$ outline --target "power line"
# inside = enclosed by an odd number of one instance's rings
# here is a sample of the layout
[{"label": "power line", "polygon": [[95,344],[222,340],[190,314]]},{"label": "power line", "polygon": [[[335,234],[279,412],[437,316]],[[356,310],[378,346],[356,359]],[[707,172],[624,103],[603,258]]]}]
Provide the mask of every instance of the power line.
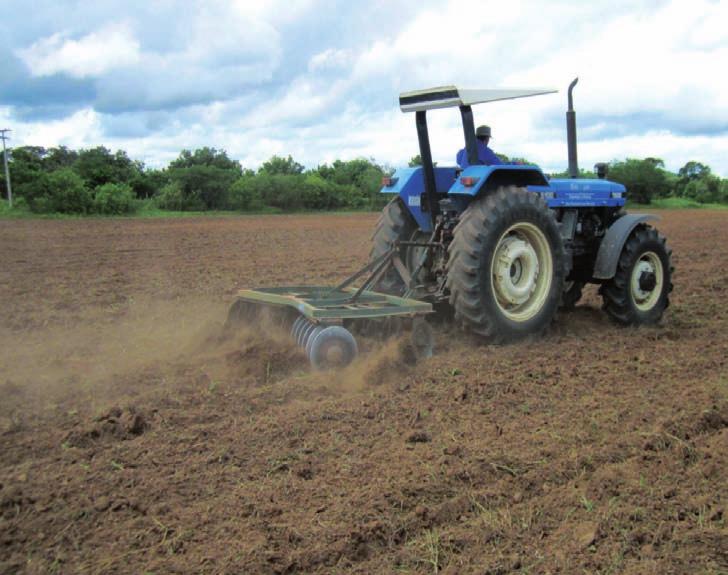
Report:
[{"label": "power line", "polygon": [[0,137],[3,142],[3,154],[4,162],[5,178],[7,190],[7,195],[10,209],[12,206],[12,191],[10,178],[8,166],[8,156],[6,146],[6,140],[10,138],[5,133],[12,131],[9,129],[0,129]]}]

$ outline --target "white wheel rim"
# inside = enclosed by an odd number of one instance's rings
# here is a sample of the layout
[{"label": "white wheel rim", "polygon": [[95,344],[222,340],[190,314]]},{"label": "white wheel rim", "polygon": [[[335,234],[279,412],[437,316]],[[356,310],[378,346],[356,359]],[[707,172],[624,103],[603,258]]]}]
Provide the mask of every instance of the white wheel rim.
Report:
[{"label": "white wheel rim", "polygon": [[[632,271],[630,283],[631,293],[632,298],[635,305],[640,311],[648,311],[654,307],[658,302],[661,294],[664,281],[664,277],[662,261],[655,252],[650,251],[642,254],[635,263]],[[649,282],[650,276],[654,277],[654,286],[644,285]]]},{"label": "white wheel rim", "polygon": [[491,266],[491,279],[495,300],[501,312],[509,319],[516,322],[524,322],[535,316],[542,308],[549,294],[553,278],[553,259],[549,243],[544,233],[534,224],[523,222],[513,225],[501,236],[494,251]]}]

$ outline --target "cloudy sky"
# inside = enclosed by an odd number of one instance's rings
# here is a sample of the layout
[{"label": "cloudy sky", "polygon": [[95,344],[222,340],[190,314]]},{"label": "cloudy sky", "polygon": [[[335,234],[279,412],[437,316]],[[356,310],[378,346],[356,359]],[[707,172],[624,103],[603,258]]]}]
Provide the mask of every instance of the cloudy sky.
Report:
[{"label": "cloudy sky", "polygon": [[[160,166],[177,156],[181,149],[208,146],[224,149],[246,167],[255,168],[273,154],[290,155],[310,168],[337,158],[371,157],[388,165],[401,165],[418,152],[413,114],[402,114],[396,105],[399,92],[446,84],[477,88],[500,87],[555,87],[559,94],[476,106],[476,122],[493,126],[495,151],[531,159],[550,172],[566,168],[564,117],[567,84],[576,75],[581,79],[575,93],[581,166],[590,168],[595,162],[628,157],[660,156],[673,171],[691,159],[705,162],[725,178],[728,170],[728,0],[489,1],[485,0],[417,1],[215,0],[99,0],[95,2],[64,0],[4,0],[0,17],[0,128],[11,128],[13,145],[121,148],[149,165]],[[453,164],[455,151],[463,145],[459,115],[451,109],[429,114],[434,155],[442,164]]]}]

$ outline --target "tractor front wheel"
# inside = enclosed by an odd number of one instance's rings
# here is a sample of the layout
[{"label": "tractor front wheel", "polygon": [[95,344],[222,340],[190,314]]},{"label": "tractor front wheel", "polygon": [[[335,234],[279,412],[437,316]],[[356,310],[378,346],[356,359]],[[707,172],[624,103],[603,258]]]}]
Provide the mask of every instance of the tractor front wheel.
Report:
[{"label": "tractor front wheel", "polygon": [[542,333],[551,323],[560,304],[566,271],[566,257],[557,222],[551,210],[540,196],[523,188],[507,187],[473,201],[464,213],[454,232],[454,238],[449,247],[448,273],[447,284],[456,319],[468,329],[492,342],[504,342]]},{"label": "tractor front wheel", "polygon": [[612,319],[619,323],[627,325],[648,325],[658,323],[669,304],[669,294],[672,290],[672,281],[671,250],[667,247],[666,240],[654,228],[644,225],[635,229],[625,243],[619,259],[615,276],[601,287],[600,292],[603,299],[603,308]]}]

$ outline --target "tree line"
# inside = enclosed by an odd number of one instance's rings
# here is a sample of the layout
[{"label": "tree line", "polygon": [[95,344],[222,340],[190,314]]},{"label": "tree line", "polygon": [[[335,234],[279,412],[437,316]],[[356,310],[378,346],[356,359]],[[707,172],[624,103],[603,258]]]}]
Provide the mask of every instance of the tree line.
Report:
[{"label": "tree line", "polygon": [[[145,202],[164,210],[194,211],[217,210],[251,211],[282,210],[380,209],[388,197],[379,193],[382,176],[391,174],[391,169],[370,159],[339,160],[307,170],[290,156],[284,157],[273,156],[256,170],[243,168],[239,162],[230,158],[224,150],[206,147],[192,151],[184,150],[165,169],[148,168],[141,162],[133,160],[122,150],[112,151],[102,146],[88,149],[72,150],[64,146],[49,148],[26,146],[15,148],[9,156],[9,167],[14,196],[18,204],[38,213],[127,214],[135,212]],[[616,160],[610,163],[608,178],[626,185],[629,200],[647,205],[654,198],[678,197],[704,203],[728,203],[728,181],[713,174],[709,166],[696,161],[687,162],[677,173],[669,172],[660,158]],[[526,159],[501,156],[502,161],[528,163]],[[581,171],[581,177],[596,177],[592,172]],[[4,178],[0,172],[0,189],[6,190]],[[412,166],[420,164],[419,156],[408,162]],[[566,173],[556,173],[551,177],[565,177]]]},{"label": "tree line", "polygon": [[[224,151],[206,147],[192,151],[184,150],[165,169],[148,168],[141,162],[132,160],[123,149],[113,152],[102,146],[89,149],[71,150],[64,146],[47,149],[35,146],[16,147],[9,156],[9,168],[14,200],[36,213],[113,214],[131,214],[146,202],[164,210],[187,211],[227,210],[241,211],[282,210],[378,209],[387,200],[379,194],[382,177],[392,171],[369,159],[339,160],[307,170],[290,156],[284,157],[273,156],[256,171],[244,168]],[[0,189],[6,190],[4,177],[0,176]]]}]

